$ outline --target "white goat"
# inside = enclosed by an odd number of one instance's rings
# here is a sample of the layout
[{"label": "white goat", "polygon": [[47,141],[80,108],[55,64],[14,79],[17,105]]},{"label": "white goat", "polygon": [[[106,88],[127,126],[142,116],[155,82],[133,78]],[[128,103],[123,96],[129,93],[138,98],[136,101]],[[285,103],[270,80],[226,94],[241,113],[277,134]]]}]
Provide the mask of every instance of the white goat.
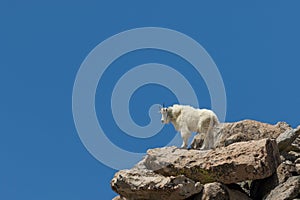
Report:
[{"label": "white goat", "polygon": [[184,105],[178,105],[176,104],[167,108],[163,107],[159,110],[162,115],[161,122],[167,125],[170,121],[174,125],[175,129],[180,132],[183,142],[181,148],[187,148],[189,139],[191,135],[191,132],[203,133],[205,134],[205,138],[201,149],[208,149],[213,148],[216,138],[212,132],[212,128],[217,125],[219,121],[216,115],[213,111],[205,109],[196,109],[190,106]]}]

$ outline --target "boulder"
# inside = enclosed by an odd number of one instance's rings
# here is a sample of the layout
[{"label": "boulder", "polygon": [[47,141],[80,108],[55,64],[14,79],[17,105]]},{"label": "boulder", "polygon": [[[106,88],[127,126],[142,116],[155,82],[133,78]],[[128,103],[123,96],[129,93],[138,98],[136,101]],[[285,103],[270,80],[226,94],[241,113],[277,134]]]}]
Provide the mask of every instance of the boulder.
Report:
[{"label": "boulder", "polygon": [[147,155],[145,159],[145,167],[165,176],[174,176],[183,175],[193,180],[203,183],[219,182],[227,184],[240,182],[250,180],[262,179],[271,176],[275,171],[280,162],[280,158],[278,148],[275,140],[265,139],[261,140],[235,143],[226,147],[216,148],[218,149],[205,151],[181,149],[174,147],[169,147],[153,149],[147,151]]},{"label": "boulder", "polygon": [[295,198],[299,198],[300,192],[300,176],[294,176],[292,177],[291,177],[285,182],[279,185],[273,190],[270,193],[266,198],[265,200],[291,200]]},{"label": "boulder", "polygon": [[254,140],[257,140],[265,138],[276,139],[279,135],[287,130],[291,130],[291,128],[287,123],[283,122],[279,122],[275,125],[260,122],[253,120],[245,120],[241,121],[232,123],[227,123],[220,129],[221,131],[219,135],[220,139],[219,138],[218,146],[226,145],[224,146],[226,146],[235,142]]},{"label": "boulder", "polygon": [[[253,120],[244,120],[236,122],[228,123],[221,123],[217,126],[213,128],[214,135],[218,135],[215,142],[215,147],[220,147],[227,146],[234,143],[238,142],[265,139],[263,138],[275,139],[282,133],[288,130],[293,130],[287,123],[283,122],[279,122],[275,125],[260,122]],[[192,141],[191,148],[195,149],[199,149],[202,145],[203,141],[203,137],[201,134],[197,134]],[[300,147],[300,141],[299,144]]]},{"label": "boulder", "polygon": [[[278,147],[280,152],[285,151],[293,150],[293,149],[292,143],[297,139],[295,138],[299,137],[300,131],[300,126],[296,129],[291,129],[287,130],[283,133],[278,136],[276,140],[278,144]],[[297,146],[295,143],[294,147],[295,146],[294,148],[297,149],[296,146]]]},{"label": "boulder", "polygon": [[285,182],[291,177],[297,175],[297,171],[295,165],[295,164],[288,160],[282,162],[277,168],[275,173],[270,177],[264,179],[256,180],[252,182],[250,190],[250,194],[251,198],[256,199],[264,199],[271,191],[272,190],[279,185],[284,183]]},{"label": "boulder", "polygon": [[129,200],[155,200],[159,199],[172,200],[180,200],[185,199],[193,195],[198,193],[202,190],[203,186],[198,182],[196,182],[182,175],[172,176],[167,177],[163,176],[145,168],[142,160],[140,163],[133,168],[129,170],[122,170],[116,173],[114,177],[111,182],[112,189],[123,197]]}]

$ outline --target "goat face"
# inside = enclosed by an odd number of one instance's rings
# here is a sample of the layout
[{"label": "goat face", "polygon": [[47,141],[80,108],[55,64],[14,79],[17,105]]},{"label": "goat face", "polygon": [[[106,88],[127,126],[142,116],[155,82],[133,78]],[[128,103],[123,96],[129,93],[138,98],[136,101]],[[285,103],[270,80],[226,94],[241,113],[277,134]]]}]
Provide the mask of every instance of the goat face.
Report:
[{"label": "goat face", "polygon": [[165,124],[168,124],[170,121],[170,119],[168,115],[168,108],[164,108],[164,107],[160,109],[160,113],[162,114],[161,122]]}]

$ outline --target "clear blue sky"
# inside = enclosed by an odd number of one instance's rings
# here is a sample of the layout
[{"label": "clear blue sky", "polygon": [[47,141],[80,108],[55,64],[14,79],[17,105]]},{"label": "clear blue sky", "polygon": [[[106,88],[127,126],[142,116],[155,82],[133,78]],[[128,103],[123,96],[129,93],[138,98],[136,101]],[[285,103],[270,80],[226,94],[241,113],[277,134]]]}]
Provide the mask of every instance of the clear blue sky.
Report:
[{"label": "clear blue sky", "polygon": [[[299,124],[300,102],[299,84],[300,62],[300,25],[300,4],[298,0],[280,1],[225,1],[202,3],[195,1],[184,2],[180,1],[108,1],[104,4],[99,1],[51,1],[47,2],[33,1],[3,0],[0,4],[0,132],[0,199],[13,200],[19,199],[34,200],[70,199],[75,200],[110,199],[116,195],[110,188],[109,183],[115,171],[97,161],[85,148],[79,139],[72,116],[72,91],[76,73],[87,54],[102,41],[113,35],[131,28],[150,26],[170,28],[181,32],[193,38],[205,48],[217,64],[225,85],[227,97],[227,121],[235,121],[248,118],[271,123],[284,120],[295,127]],[[130,55],[132,59],[120,58],[112,68],[117,69],[118,63],[135,64],[135,60],[141,62],[159,61],[166,63],[182,63],[164,52],[152,51],[145,51]],[[137,92],[131,102],[146,102],[145,105],[161,101],[160,97],[155,97],[157,91],[167,95],[167,102],[176,101],[169,91],[163,92],[163,88],[155,85],[143,88],[147,95],[143,95],[143,89]],[[123,139],[116,130],[111,137],[115,144],[126,146],[129,150],[143,151],[149,147],[155,147],[155,141],[148,141],[134,147],[135,140]],[[139,112],[133,106],[132,115],[138,124],[148,124],[144,112]],[[211,107],[208,93],[203,84],[201,94],[203,107]],[[96,100],[111,93],[99,90],[96,95]],[[106,128],[110,130],[114,126],[107,121]],[[168,138],[161,136],[160,145]],[[101,112],[101,105],[97,105],[97,111]],[[193,77],[191,81],[203,81]]]}]

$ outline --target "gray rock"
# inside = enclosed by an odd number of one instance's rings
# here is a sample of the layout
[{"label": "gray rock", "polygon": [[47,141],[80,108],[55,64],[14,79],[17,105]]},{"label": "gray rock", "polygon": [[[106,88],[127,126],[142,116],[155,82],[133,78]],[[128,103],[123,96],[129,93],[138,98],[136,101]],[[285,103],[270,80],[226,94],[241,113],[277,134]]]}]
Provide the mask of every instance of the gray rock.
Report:
[{"label": "gray rock", "polygon": [[180,149],[175,147],[169,147],[153,149],[147,151],[147,155],[145,159],[145,164],[147,168],[165,176],[174,176],[183,175],[191,179],[202,183],[221,182],[227,184],[240,182],[248,180],[262,179],[271,176],[275,171],[280,162],[279,151],[275,140],[263,139],[262,140],[236,143],[228,146],[206,151]]},{"label": "gray rock", "polygon": [[269,195],[266,198],[266,200],[291,200],[295,198],[299,197],[300,191],[300,176],[292,176],[294,177],[290,177],[287,181],[282,184],[278,185],[275,189],[271,191]]},{"label": "gray rock", "polygon": [[193,195],[198,193],[202,190],[203,186],[198,182],[196,182],[182,175],[166,177],[159,174],[157,174],[152,171],[145,168],[142,161],[132,169],[128,170],[122,170],[116,173],[114,177],[111,182],[112,189],[123,197],[129,200],[155,200],[159,199],[172,200],[180,200],[185,199]]},{"label": "gray rock", "polygon": [[300,126],[298,126],[295,130],[295,131],[298,135],[298,136],[293,142],[291,145],[289,150],[292,151],[298,152],[299,154],[300,150]]},{"label": "gray rock", "polygon": [[276,140],[278,144],[278,147],[280,152],[285,151],[291,150],[291,145],[296,139],[299,136],[300,132],[300,127],[299,127],[296,129],[286,130],[286,131],[278,136]]}]

